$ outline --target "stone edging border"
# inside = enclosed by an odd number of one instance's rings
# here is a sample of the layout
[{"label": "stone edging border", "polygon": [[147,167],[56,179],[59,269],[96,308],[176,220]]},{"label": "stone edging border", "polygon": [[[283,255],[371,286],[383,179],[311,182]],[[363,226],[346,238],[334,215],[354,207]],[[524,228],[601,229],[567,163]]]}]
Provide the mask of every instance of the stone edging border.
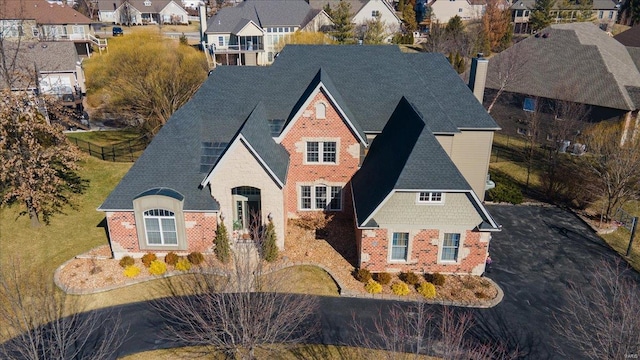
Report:
[{"label": "stone edging border", "polygon": [[[386,294],[376,295],[372,294],[360,293],[346,289],[344,285],[337,279],[327,267],[319,263],[307,262],[288,262],[269,269],[265,274],[270,273],[294,266],[315,266],[321,268],[331,277],[338,287],[338,290],[341,297],[361,298],[410,302],[414,302],[416,300],[394,295]],[[77,257],[68,260],[56,269],[54,273],[54,283],[67,294],[76,295],[86,295],[100,293],[109,291],[128,286],[178,275],[183,275],[187,273],[176,271],[171,271],[166,273],[160,277],[155,277],[151,276],[133,280],[125,284],[117,285],[111,285],[96,289],[76,289],[65,286],[60,280],[60,273],[73,259],[81,257]],[[485,277],[497,290],[497,296],[484,304],[470,304],[461,302],[449,301],[435,301],[425,300],[426,303],[453,306],[473,308],[490,308],[495,306],[502,301],[504,294],[503,290],[490,278]],[[213,271],[212,274],[224,274],[220,271]]]}]

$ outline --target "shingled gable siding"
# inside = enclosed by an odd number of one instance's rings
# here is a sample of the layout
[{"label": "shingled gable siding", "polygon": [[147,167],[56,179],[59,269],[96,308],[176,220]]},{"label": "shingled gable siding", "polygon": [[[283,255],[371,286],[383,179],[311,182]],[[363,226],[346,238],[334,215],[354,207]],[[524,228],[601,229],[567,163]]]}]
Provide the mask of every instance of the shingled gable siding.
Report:
[{"label": "shingled gable siding", "polygon": [[[152,252],[160,254],[164,254],[168,250],[141,250],[139,244],[134,213],[132,210],[131,212],[107,212],[106,216],[110,243],[115,259],[120,259],[126,255],[136,257],[140,257],[147,252]],[[185,254],[195,251],[203,252],[203,253],[212,251],[213,240],[217,226],[216,213],[200,213],[184,212],[187,248],[176,252]]]},{"label": "shingled gable siding", "polygon": [[[351,217],[353,212],[349,181],[358,168],[360,152],[359,142],[342,119],[337,110],[322,92],[318,92],[299,118],[294,120],[295,122],[284,138],[281,143],[290,154],[290,162],[285,189],[286,197],[285,209],[288,218],[294,218],[313,211],[298,211],[298,190],[301,185],[313,185],[342,186],[342,211],[336,212],[336,216]],[[305,164],[306,141],[336,141],[338,146],[337,153],[337,164]],[[324,119],[316,119],[315,111],[317,102],[323,102],[326,106],[326,115]]]},{"label": "shingled gable siding", "polygon": [[275,226],[279,249],[284,249],[284,233],[285,225],[283,207],[283,192],[245,145],[237,138],[216,166],[210,183],[212,196],[219,202],[221,212],[225,218],[225,225],[230,232],[232,228],[234,206],[232,196],[232,189],[241,186],[248,186],[260,189],[261,203],[261,210],[264,222],[270,212]]},{"label": "shingled gable siding", "polygon": [[361,241],[361,262],[360,267],[365,268],[373,272],[388,272],[392,273],[404,271],[411,271],[419,273],[429,273],[438,272],[446,274],[468,274],[481,275],[484,271],[489,242],[489,233],[481,233],[468,230],[462,234],[461,247],[459,251],[459,263],[439,263],[439,244],[444,236],[439,230],[433,229],[421,230],[411,236],[409,240],[409,261],[405,263],[397,262],[389,263],[389,245],[390,230],[384,229],[366,229],[359,232]]}]

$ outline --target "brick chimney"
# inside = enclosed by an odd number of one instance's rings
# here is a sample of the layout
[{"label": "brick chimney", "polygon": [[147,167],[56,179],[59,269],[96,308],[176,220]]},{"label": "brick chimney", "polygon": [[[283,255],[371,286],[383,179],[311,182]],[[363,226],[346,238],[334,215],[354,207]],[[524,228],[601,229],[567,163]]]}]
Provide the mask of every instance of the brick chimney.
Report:
[{"label": "brick chimney", "polygon": [[487,74],[488,68],[488,60],[484,58],[482,53],[478,53],[476,57],[472,59],[468,86],[472,91],[474,95],[482,105],[485,88]]}]

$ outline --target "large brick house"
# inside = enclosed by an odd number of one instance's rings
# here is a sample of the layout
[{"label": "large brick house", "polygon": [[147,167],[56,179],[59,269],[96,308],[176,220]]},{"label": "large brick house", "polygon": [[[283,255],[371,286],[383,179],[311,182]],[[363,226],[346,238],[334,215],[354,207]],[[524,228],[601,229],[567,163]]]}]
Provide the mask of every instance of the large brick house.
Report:
[{"label": "large brick house", "polygon": [[281,249],[294,240],[284,237],[288,219],[325,212],[354,222],[356,237],[352,240],[359,250],[359,266],[375,271],[439,271],[445,273],[483,273],[491,232],[500,230],[482,204],[493,134],[499,128],[441,54],[404,54],[395,46],[287,46],[271,67],[218,67],[191,100],[175,113],[100,208],[106,215],[113,256],[140,255],[147,251],[212,251],[217,224],[221,221],[234,229],[233,241],[249,226],[250,213],[258,213],[264,222],[273,219]]}]

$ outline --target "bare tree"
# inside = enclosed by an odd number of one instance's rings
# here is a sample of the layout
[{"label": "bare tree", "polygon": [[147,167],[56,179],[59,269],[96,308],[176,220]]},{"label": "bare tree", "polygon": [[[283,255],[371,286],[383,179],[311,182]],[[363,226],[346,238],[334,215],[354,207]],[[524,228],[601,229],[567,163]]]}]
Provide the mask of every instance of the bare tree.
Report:
[{"label": "bare tree", "polygon": [[594,177],[594,181],[587,184],[589,189],[596,195],[605,199],[605,220],[609,220],[613,210],[636,195],[639,189],[640,173],[640,137],[632,137],[620,145],[620,140],[624,131],[621,124],[611,124],[606,122],[595,125],[585,133],[585,140],[587,148],[590,154],[586,157],[585,162],[587,169]]},{"label": "bare tree", "polygon": [[0,88],[14,89],[19,83],[23,83],[25,79],[24,68],[25,64],[19,57],[21,47],[24,34],[23,23],[24,4],[18,1],[0,0],[0,19],[4,19],[0,28],[0,79],[2,82]]},{"label": "bare tree", "polygon": [[168,278],[165,284],[173,295],[168,298],[155,301],[152,306],[168,325],[163,331],[167,338],[182,343],[187,346],[196,346],[191,350],[197,355],[225,354],[228,358],[256,359],[259,353],[278,353],[303,342],[314,334],[317,329],[318,320],[315,315],[318,306],[315,298],[307,295],[299,295],[272,292],[283,280],[272,274],[265,274],[259,254],[264,236],[261,226],[255,226],[255,221],[251,231],[252,240],[244,243],[236,242],[233,253],[233,265],[225,268],[203,267],[195,274],[178,278]]},{"label": "bare tree", "polygon": [[527,176],[525,185],[525,189],[528,190],[530,183],[530,177],[539,143],[538,138],[540,133],[542,113],[541,112],[541,101],[537,98],[532,99],[535,103],[533,110],[527,113],[527,131],[525,141],[526,145],[524,149],[525,153],[525,158],[527,165]]},{"label": "bare tree", "polygon": [[[353,332],[355,336],[355,345],[358,358],[365,358],[382,357],[390,360],[401,359],[421,359],[427,354],[446,359],[503,359],[516,358],[503,350],[502,346],[495,344],[491,345],[475,342],[467,335],[474,325],[472,313],[465,311],[455,311],[451,308],[426,304],[425,302],[413,302],[415,303],[396,304],[386,313],[373,320],[373,326],[367,326],[353,318]],[[385,350],[383,353],[375,352],[375,348]]]},{"label": "bare tree", "polygon": [[512,85],[522,81],[525,73],[526,64],[528,63],[529,57],[527,53],[523,51],[515,51],[519,44],[515,44],[513,48],[499,54],[490,61],[489,66],[488,86],[496,90],[495,95],[487,107],[487,112],[490,114],[494,106],[502,94]]},{"label": "bare tree", "polygon": [[127,331],[122,325],[119,314],[106,311],[95,311],[82,313],[81,298],[69,296],[61,291],[53,284],[52,279],[39,269],[23,269],[17,259],[12,259],[0,270],[0,321],[3,325],[0,329],[0,340],[7,341],[0,345],[0,356],[4,359],[85,359],[89,360],[112,359],[125,338]]},{"label": "bare tree", "polygon": [[[567,291],[566,304],[559,313],[555,314],[555,330],[564,337],[577,349],[590,359],[623,359],[640,354],[640,293],[637,273],[624,268],[619,259],[614,264],[603,261],[599,264],[595,264],[591,273],[590,286],[586,287],[571,285]],[[556,346],[560,354],[564,354],[564,347]]]}]

